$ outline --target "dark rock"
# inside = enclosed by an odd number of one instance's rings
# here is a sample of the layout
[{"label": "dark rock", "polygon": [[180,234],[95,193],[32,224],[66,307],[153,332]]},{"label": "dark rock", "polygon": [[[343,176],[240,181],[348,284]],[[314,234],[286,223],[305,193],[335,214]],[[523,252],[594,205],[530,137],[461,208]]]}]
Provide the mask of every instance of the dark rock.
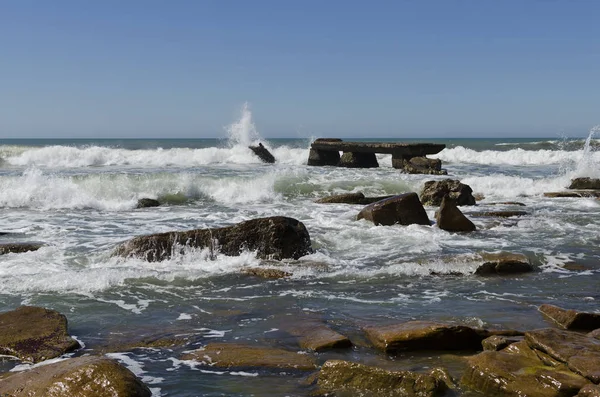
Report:
[{"label": "dark rock", "polygon": [[104,357],[92,356],[84,356],[34,368],[30,370],[10,374],[0,379],[0,396],[57,397],[74,396],[81,397],[151,397],[151,391],[129,370],[115,361]]},{"label": "dark rock", "polygon": [[393,195],[374,197],[365,197],[361,191],[356,193],[350,193],[330,196],[319,199],[314,202],[319,203],[332,203],[355,204],[366,205],[389,198],[394,197]]},{"label": "dark rock", "polygon": [[533,268],[528,257],[524,255],[513,253],[502,252],[498,253],[482,253],[480,254],[484,262],[475,272],[476,275],[486,276],[489,275],[494,275],[513,274],[524,273],[533,271]]},{"label": "dark rock", "polygon": [[575,332],[549,328],[531,331],[525,333],[525,339],[530,347],[541,351],[547,354],[556,360],[566,364],[571,370],[587,378],[596,384],[600,383],[600,341]]},{"label": "dark rock", "polygon": [[283,368],[302,370],[312,370],[316,369],[316,363],[313,357],[307,354],[299,354],[294,351],[290,351],[276,348],[255,346],[231,343],[212,343],[205,346],[204,348],[187,353],[182,356],[182,360],[196,360],[215,367],[225,368],[248,367]]},{"label": "dark rock", "polygon": [[160,206],[160,202],[158,200],[149,198],[142,198],[138,200],[136,207],[136,209],[153,207],[157,207]]},{"label": "dark rock", "polygon": [[400,167],[398,164],[393,164],[393,168],[400,168],[407,173],[412,174],[418,174],[441,175],[447,175],[447,171],[442,169],[441,168],[441,160],[437,159],[431,159],[424,157],[415,157],[408,159],[401,159],[402,163]]},{"label": "dark rock", "polygon": [[554,198],[591,198],[596,197],[596,198],[600,197],[600,191],[594,190],[572,190],[574,191],[554,192],[547,192],[543,194],[545,197]]},{"label": "dark rock", "polygon": [[480,212],[474,212],[469,214],[470,216],[477,217],[505,217],[503,218],[510,217],[521,216],[528,215],[528,213],[524,211],[484,211]]},{"label": "dark rock", "polygon": [[600,341],[600,328],[598,329],[597,329],[588,333],[587,336],[593,338],[599,339]]},{"label": "dark rock", "polygon": [[354,396],[409,397],[431,397],[442,396],[447,389],[446,384],[430,374],[419,374],[408,371],[389,371],[381,368],[340,360],[327,360],[318,374],[318,388],[321,393],[333,393],[333,395]]},{"label": "dark rock", "polygon": [[0,255],[11,253],[22,253],[31,251],[35,251],[41,248],[45,244],[39,243],[5,243],[0,245]]},{"label": "dark rock", "polygon": [[503,351],[486,351],[467,359],[468,366],[461,380],[462,385],[480,392],[486,396],[543,397],[560,397],[573,396],[583,387],[589,383],[586,379],[564,368],[554,368],[544,365],[534,354],[516,354]]},{"label": "dark rock", "polygon": [[600,189],[600,179],[594,178],[584,177],[586,178],[576,178],[572,180],[570,185],[567,189],[592,189],[596,190]]},{"label": "dark rock", "polygon": [[455,199],[458,206],[475,205],[476,203],[475,199],[472,194],[472,190],[470,186],[463,184],[458,180],[444,179],[445,180],[428,181],[425,183],[420,196],[421,200],[424,205],[435,206],[439,206],[441,203],[443,198],[448,195],[450,198]]},{"label": "dark rock", "polygon": [[122,244],[115,250],[114,255],[126,257],[134,256],[143,258],[148,261],[159,261],[170,258],[174,253],[183,252],[185,246],[199,248],[210,248],[229,256],[237,256],[245,249],[252,251],[257,251],[258,258],[279,260],[287,258],[297,259],[312,252],[310,237],[303,223],[294,218],[278,217],[258,218],[227,227],[212,229],[200,229],[178,232],[170,232],[137,237]]},{"label": "dark rock", "polygon": [[439,209],[436,214],[436,221],[439,228],[451,232],[468,232],[475,231],[476,227],[460,210],[456,205],[456,201],[448,196],[445,196],[443,199]]},{"label": "dark rock", "polygon": [[574,271],[582,271],[591,270],[587,266],[573,262],[566,262],[568,263],[564,263],[561,267],[567,270]]},{"label": "dark rock", "polygon": [[375,347],[387,353],[395,353],[400,351],[421,350],[482,350],[482,340],[492,335],[489,331],[480,329],[475,329],[465,326],[444,324],[426,321],[411,321],[409,322],[378,327],[368,327],[364,329],[367,337]]},{"label": "dark rock", "polygon": [[338,348],[347,348],[352,346],[351,341],[345,336],[335,331],[325,324],[321,322],[313,321],[306,321],[288,328],[287,331],[292,335],[298,337],[298,343],[301,348],[319,352],[326,350]]},{"label": "dark rock", "polygon": [[548,318],[560,326],[565,329],[571,330],[590,331],[600,328],[600,313],[594,313],[580,312],[573,310],[569,310],[548,304],[544,304],[539,307],[539,311],[543,313]]},{"label": "dark rock", "polygon": [[375,153],[346,152],[341,156],[338,166],[350,168],[375,168],[379,167],[379,165]]},{"label": "dark rock", "polygon": [[485,351],[497,351],[501,350],[514,343],[518,341],[517,339],[507,337],[499,335],[492,335],[482,341],[482,346]]},{"label": "dark rock", "polygon": [[585,386],[579,391],[579,392],[576,397],[600,397],[600,385],[597,385],[589,384]]},{"label": "dark rock", "polygon": [[392,225],[397,223],[403,225],[417,224],[426,225],[430,225],[429,219],[416,193],[407,193],[378,201],[363,208],[357,216],[357,220],[364,219],[371,221],[376,225]]},{"label": "dark rock", "polygon": [[22,306],[15,310],[6,312],[0,314],[0,354],[15,356],[22,360],[35,363],[60,356],[65,353],[72,351],[80,347],[79,343],[67,334],[67,320],[65,316],[53,310],[38,307]]},{"label": "dark rock", "polygon": [[313,149],[311,147],[309,154],[307,165],[312,166],[337,166],[340,161],[340,155],[339,151],[329,151]]},{"label": "dark rock", "polygon": [[256,155],[265,163],[275,163],[275,158],[270,152],[267,148],[264,147],[262,143],[259,143],[258,146],[249,146],[249,147],[254,153]]},{"label": "dark rock", "polygon": [[279,269],[269,268],[251,267],[253,268],[246,268],[242,270],[242,273],[247,275],[252,276],[268,279],[279,279],[289,277],[293,274]]},{"label": "dark rock", "polygon": [[521,206],[526,206],[526,204],[519,202],[507,201],[509,202],[498,202],[486,203],[486,205],[504,205]]}]

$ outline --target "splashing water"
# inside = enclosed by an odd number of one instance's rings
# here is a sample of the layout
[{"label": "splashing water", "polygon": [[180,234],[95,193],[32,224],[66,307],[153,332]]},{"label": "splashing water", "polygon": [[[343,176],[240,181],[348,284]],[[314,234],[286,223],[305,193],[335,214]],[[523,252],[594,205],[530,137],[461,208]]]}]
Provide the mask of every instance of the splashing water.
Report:
[{"label": "splashing water", "polygon": [[575,172],[576,176],[585,177],[598,177],[599,175],[600,165],[594,157],[594,152],[592,142],[593,138],[596,133],[600,133],[600,125],[596,125],[591,129],[589,134],[585,142],[583,150],[583,154]]},{"label": "splashing water", "polygon": [[252,114],[249,108],[249,104],[247,102],[242,106],[240,119],[226,127],[225,129],[228,135],[229,144],[231,147],[240,145],[247,146],[258,142],[261,138],[252,120]]}]

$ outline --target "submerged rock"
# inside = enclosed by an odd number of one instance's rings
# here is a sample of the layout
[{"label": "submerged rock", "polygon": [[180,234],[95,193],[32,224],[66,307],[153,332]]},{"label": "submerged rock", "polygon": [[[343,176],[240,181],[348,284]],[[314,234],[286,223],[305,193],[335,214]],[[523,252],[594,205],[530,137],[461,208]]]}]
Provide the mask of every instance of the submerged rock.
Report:
[{"label": "submerged rock", "polygon": [[476,205],[475,199],[472,194],[473,192],[470,186],[462,183],[458,180],[446,179],[443,180],[434,180],[425,182],[425,183],[420,195],[421,202],[425,205],[432,206],[439,206],[445,196],[449,196],[451,198],[456,200],[456,206]]},{"label": "submerged rock", "polygon": [[279,260],[289,258],[297,259],[312,252],[310,237],[306,228],[302,222],[292,218],[278,216],[276,217],[260,218],[247,221],[231,226],[212,229],[200,229],[178,232],[170,232],[136,237],[122,244],[114,251],[114,255],[126,257],[141,257],[148,261],[161,261],[169,258],[174,254],[183,251],[185,247],[202,248],[209,248],[230,256],[237,256],[244,250],[256,251],[259,258]]},{"label": "submerged rock", "polygon": [[315,321],[306,321],[304,322],[290,327],[286,330],[292,335],[298,337],[298,342],[301,348],[319,352],[330,349],[339,348],[347,348],[352,346],[351,341],[345,336],[333,330],[324,323]]},{"label": "submerged rock", "polygon": [[394,196],[391,195],[378,197],[365,197],[361,191],[356,193],[350,193],[330,196],[319,199],[314,202],[318,203],[322,203],[320,204],[329,203],[357,204],[367,205],[384,199],[386,199]]},{"label": "submerged rock", "polygon": [[265,163],[275,163],[275,158],[266,147],[264,147],[262,143],[259,143],[258,146],[249,146],[249,147],[253,152],[256,155]]},{"label": "submerged rock", "polygon": [[59,397],[71,396],[84,397],[151,397],[151,391],[129,370],[115,361],[104,357],[92,356],[84,356],[34,368],[30,370],[10,374],[0,379],[0,396]]},{"label": "submerged rock", "polygon": [[318,373],[318,379],[317,383],[320,393],[326,393],[330,395],[355,396],[408,397],[431,397],[442,396],[447,389],[447,384],[431,374],[420,374],[408,371],[391,371],[376,367],[340,360],[327,360]]},{"label": "submerged rock", "polygon": [[525,211],[483,211],[479,212],[473,212],[469,214],[470,216],[479,217],[499,217],[503,218],[528,215],[529,214]]},{"label": "submerged rock", "polygon": [[35,251],[41,248],[45,244],[39,243],[5,243],[0,245],[0,255],[11,253],[22,253],[31,251]]},{"label": "submerged rock", "polygon": [[376,225],[391,225],[395,224],[408,225],[413,224],[430,225],[429,219],[416,193],[406,193],[400,195],[394,196],[390,198],[378,201],[363,208],[357,216],[357,220],[364,219],[371,221]]},{"label": "submerged rock", "polygon": [[596,197],[596,198],[600,197],[600,191],[594,190],[572,190],[574,191],[552,192],[547,192],[543,194],[545,197],[552,198],[589,198]]},{"label": "submerged rock", "polygon": [[254,267],[249,268],[244,268],[242,271],[243,274],[267,279],[277,279],[284,278],[292,276],[292,273],[287,272],[279,269],[270,268]]},{"label": "submerged rock", "polygon": [[53,310],[30,306],[21,306],[16,310],[0,313],[0,354],[15,356],[24,361],[35,363],[60,356],[65,353],[72,351],[80,347],[79,343],[67,334],[67,320],[65,316]]},{"label": "submerged rock", "polygon": [[481,266],[479,266],[475,272],[476,275],[486,276],[524,273],[533,271],[533,268],[528,257],[522,254],[503,252],[497,253],[482,253],[480,254],[484,262]]},{"label": "submerged rock", "polygon": [[572,180],[570,185],[567,189],[590,189],[599,190],[600,188],[600,179],[596,178],[593,178],[585,177],[583,178],[576,178]]},{"label": "submerged rock", "polygon": [[136,205],[136,209],[153,207],[157,207],[160,206],[160,202],[158,200],[149,198],[143,198],[139,199]]},{"label": "submerged rock", "polygon": [[264,347],[233,343],[211,343],[200,349],[183,355],[182,360],[197,360],[211,366],[223,368],[250,367],[282,368],[302,370],[312,370],[316,369],[316,361],[311,355],[270,347]]},{"label": "submerged rock", "polygon": [[460,210],[456,205],[456,200],[452,199],[448,196],[445,196],[442,201],[440,208],[436,213],[436,221],[439,228],[451,232],[468,232],[475,231],[476,227]]},{"label": "submerged rock", "polygon": [[543,313],[548,318],[560,326],[565,329],[572,330],[591,331],[600,328],[600,313],[590,313],[564,309],[550,304],[544,304],[539,307],[539,311]]}]

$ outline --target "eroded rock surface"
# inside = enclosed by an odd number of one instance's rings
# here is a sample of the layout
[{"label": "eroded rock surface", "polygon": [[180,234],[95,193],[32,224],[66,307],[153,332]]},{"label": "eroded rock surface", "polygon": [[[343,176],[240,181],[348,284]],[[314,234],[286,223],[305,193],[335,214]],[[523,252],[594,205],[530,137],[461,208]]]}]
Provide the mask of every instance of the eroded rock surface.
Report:
[{"label": "eroded rock surface", "polygon": [[539,311],[543,313],[548,318],[560,326],[565,329],[574,330],[590,331],[600,328],[600,313],[595,313],[581,312],[574,310],[563,309],[554,305],[544,304],[539,307]]},{"label": "eroded rock surface", "polygon": [[297,324],[287,329],[290,334],[295,336],[298,338],[298,342],[301,348],[319,352],[322,351],[335,348],[344,348],[351,347],[352,344],[349,338],[335,331],[324,323],[315,321],[306,321],[300,324]]},{"label": "eroded rock surface", "polygon": [[443,180],[436,180],[428,181],[425,183],[420,195],[421,202],[425,205],[434,206],[439,206],[445,196],[448,196],[456,201],[457,206],[473,205],[477,204],[472,194],[473,192],[470,186],[462,183],[459,180],[445,179]]}]

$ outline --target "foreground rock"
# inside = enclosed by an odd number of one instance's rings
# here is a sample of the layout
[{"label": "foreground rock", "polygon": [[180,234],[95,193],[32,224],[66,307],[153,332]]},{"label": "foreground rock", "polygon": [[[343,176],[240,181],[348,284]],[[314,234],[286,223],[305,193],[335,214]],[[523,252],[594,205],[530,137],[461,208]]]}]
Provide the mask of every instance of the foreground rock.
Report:
[{"label": "foreground rock", "polygon": [[531,331],[525,333],[525,338],[529,346],[545,353],[554,359],[567,365],[569,369],[583,376],[597,384],[600,383],[600,340],[573,332],[562,330],[548,328],[544,329]]},{"label": "foreground rock", "polygon": [[445,196],[442,201],[439,209],[436,213],[436,220],[437,224],[440,229],[452,232],[471,232],[476,230],[476,226],[460,211],[456,205],[456,201],[448,196]]},{"label": "foreground rock", "polygon": [[422,350],[482,350],[482,340],[492,335],[490,331],[465,326],[444,324],[426,321],[411,321],[409,322],[379,327],[366,327],[365,332],[367,337],[375,347],[387,353],[396,353],[401,351]]},{"label": "foreground rock", "polygon": [[548,318],[560,326],[565,329],[572,330],[591,331],[596,329],[600,329],[600,313],[589,313],[572,310],[563,309],[554,305],[544,304],[539,307],[539,311],[543,313]]},{"label": "foreground rock", "polygon": [[352,396],[410,397],[431,397],[442,396],[447,389],[446,384],[441,380],[429,374],[419,374],[408,371],[390,371],[380,368],[339,360],[328,360],[322,367],[318,375],[317,385],[320,393],[333,393],[333,395]]},{"label": "foreground rock", "polygon": [[297,337],[298,339],[299,346],[303,349],[311,350],[319,352],[336,348],[347,348],[353,346],[349,338],[333,330],[323,323],[315,321],[305,321],[304,323],[288,328],[288,332],[292,335]]},{"label": "foreground rock", "polygon": [[432,181],[428,181],[425,183],[420,195],[423,205],[435,206],[439,206],[445,196],[448,196],[456,201],[457,206],[475,205],[476,203],[475,199],[472,194],[473,192],[470,186],[462,183],[459,180],[445,179],[444,180]]},{"label": "foreground rock", "polygon": [[581,389],[577,395],[577,397],[600,397],[600,385],[594,385],[588,384]]},{"label": "foreground rock", "polygon": [[85,356],[38,367],[27,371],[10,374],[0,380],[0,396],[55,397],[75,396],[80,397],[151,397],[151,392],[133,373],[113,360],[107,358],[94,356]]},{"label": "foreground rock", "polygon": [[29,306],[22,306],[18,309],[0,314],[0,354],[15,356],[21,360],[34,363],[60,356],[65,353],[72,351],[80,347],[79,343],[67,334],[67,320],[65,316],[53,310]]},{"label": "foreground rock", "polygon": [[183,252],[185,247],[202,248],[209,248],[229,256],[237,256],[244,250],[256,251],[259,258],[279,260],[289,258],[296,259],[312,252],[310,237],[306,228],[303,223],[295,219],[286,217],[271,217],[249,220],[232,226],[212,229],[201,229],[179,232],[170,232],[137,237],[124,243],[115,250],[114,255],[126,257],[139,257],[149,261],[159,261],[170,258],[174,254]]},{"label": "foreground rock", "polygon": [[481,253],[481,258],[485,262],[476,269],[475,274],[483,276],[515,274],[531,272],[533,268],[528,257],[522,254],[503,252],[497,253]]},{"label": "foreground rock", "polygon": [[0,255],[11,253],[22,253],[31,251],[35,251],[41,248],[44,245],[40,243],[7,243],[3,244],[0,244]]},{"label": "foreground rock", "polygon": [[591,189],[600,190],[600,179],[596,178],[592,178],[587,177],[583,178],[576,178],[572,180],[570,185],[567,189]]},{"label": "foreground rock", "polygon": [[274,368],[280,368],[304,370],[312,370],[316,368],[316,363],[313,357],[309,355],[281,349],[269,347],[262,347],[242,344],[230,343],[212,343],[207,345],[203,348],[183,355],[182,360],[194,360],[202,362],[208,365],[223,368],[257,367]]},{"label": "foreground rock", "polygon": [[259,143],[258,146],[249,146],[249,147],[253,152],[256,155],[265,163],[275,163],[275,158],[270,152],[267,148],[264,147],[262,143]]},{"label": "foreground rock", "polygon": [[314,202],[318,203],[322,203],[320,204],[329,203],[357,204],[366,205],[371,204],[378,201],[389,198],[394,196],[369,197],[365,197],[361,191],[356,193],[350,193],[330,196],[319,199]]},{"label": "foreground rock", "polygon": [[143,199],[139,199],[136,205],[136,209],[155,207],[156,207],[160,206],[160,202],[158,200],[149,198],[141,198]]},{"label": "foreground rock", "polygon": [[407,193],[379,201],[369,205],[361,210],[357,216],[357,220],[364,219],[371,221],[376,225],[391,225],[395,224],[408,225],[413,224],[430,225],[429,219],[416,193]]}]

